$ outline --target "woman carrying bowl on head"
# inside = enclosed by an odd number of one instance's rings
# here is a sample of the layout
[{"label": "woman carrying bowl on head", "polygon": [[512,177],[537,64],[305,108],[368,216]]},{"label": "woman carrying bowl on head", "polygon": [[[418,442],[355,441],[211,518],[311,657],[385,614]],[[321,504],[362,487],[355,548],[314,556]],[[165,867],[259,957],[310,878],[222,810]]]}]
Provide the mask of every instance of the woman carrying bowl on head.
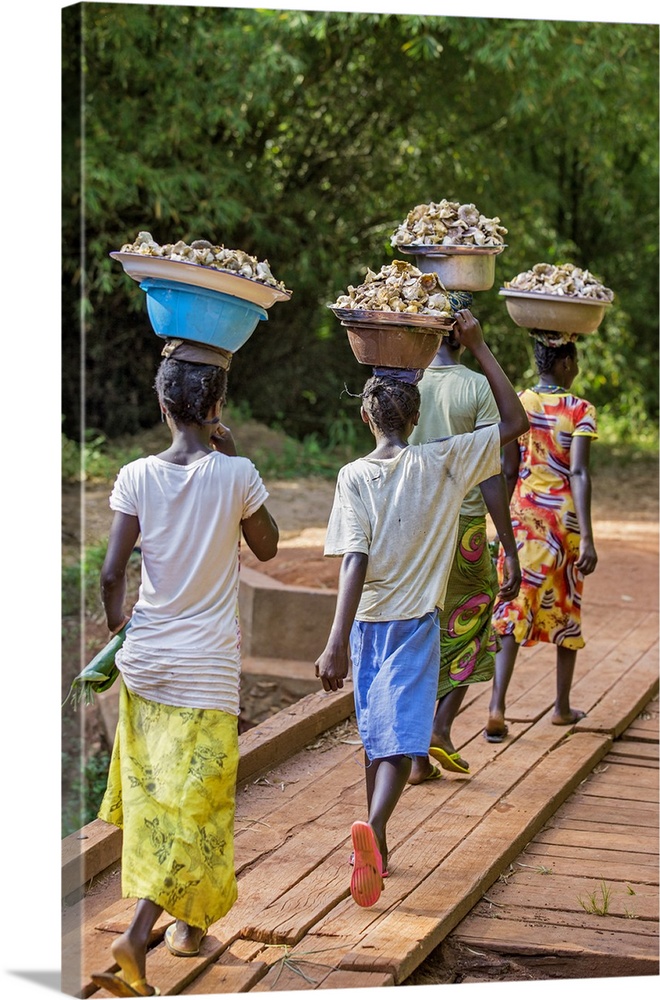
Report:
[{"label": "woman carrying bowl on head", "polygon": [[[591,519],[590,445],[597,436],[595,406],[569,391],[579,369],[574,335],[532,329],[538,383],[519,394],[529,420],[529,432],[503,448],[503,468],[511,499],[511,519],[523,578],[517,598],[510,600],[497,599],[492,620],[501,640],[501,649],[497,654],[489,713],[484,735],[489,742],[501,742],[509,732],[505,722],[505,698],[520,645],[530,646],[538,642],[550,642],[556,645],[556,694],[551,720],[554,725],[571,726],[586,715],[584,711],[570,707],[570,694],[577,652],[584,644],[581,627],[581,606],[584,577],[595,571],[597,561]],[[502,573],[504,553],[500,550],[497,572]]]},{"label": "woman carrying bowl on head", "polygon": [[116,996],[153,996],[159,993],[146,979],[146,957],[155,923],[164,911],[172,918],[164,936],[167,949],[176,957],[196,957],[209,926],[227,913],[237,897],[233,836],[238,750],[239,685],[241,664],[238,604],[240,544],[244,541],[261,562],[275,557],[279,531],[264,503],[269,495],[253,462],[238,456],[231,433],[221,422],[227,383],[228,352],[174,340],[167,345],[154,382],[160,408],[171,434],[171,444],[163,452],[130,462],[120,470],[110,497],[114,516],[101,576],[101,593],[108,627],[114,635],[125,625],[126,568],[139,536],[142,556],[141,583],[125,642],[115,659],[121,675],[118,724],[100,818],[122,829],[122,896],[137,900],[129,926],[111,945],[112,960],[120,970],[92,973],[93,984]]}]

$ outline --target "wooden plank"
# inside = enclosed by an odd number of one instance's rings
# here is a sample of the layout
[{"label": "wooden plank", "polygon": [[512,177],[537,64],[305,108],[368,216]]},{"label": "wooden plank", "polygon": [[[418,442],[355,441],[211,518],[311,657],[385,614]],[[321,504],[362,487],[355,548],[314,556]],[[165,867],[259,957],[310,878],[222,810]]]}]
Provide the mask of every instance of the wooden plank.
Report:
[{"label": "wooden plank", "polygon": [[[610,651],[604,656],[599,657],[594,665],[595,669],[573,681],[572,700],[575,704],[579,704],[579,697],[589,698],[589,688],[597,682],[603,694],[611,689],[658,640],[658,624],[656,615],[647,613],[635,616],[634,627],[624,636],[619,637],[618,641],[610,641]],[[578,653],[577,663],[586,656],[586,647]]]},{"label": "wooden plank", "polygon": [[526,847],[524,854],[530,865],[535,864],[552,867],[556,859],[564,859],[566,866],[570,864],[577,875],[583,870],[579,866],[592,862],[592,872],[599,877],[605,877],[614,869],[626,871],[627,864],[632,878],[646,884],[658,884],[658,871],[652,855],[630,851],[609,851],[554,844],[541,844],[535,840]]},{"label": "wooden plank", "polygon": [[[552,822],[571,822],[610,823],[613,818],[611,801],[607,798],[601,798],[596,795],[583,796],[579,788],[566,803],[562,805],[553,818]],[[616,811],[616,824],[621,828],[638,825],[644,828],[657,828],[659,813],[657,806],[648,803],[648,806],[639,806],[634,811],[624,810]]]},{"label": "wooden plank", "polygon": [[611,751],[602,763],[597,766],[589,779],[590,785],[617,785],[619,789],[640,788],[646,790],[658,787],[658,770],[639,767],[631,763],[626,765],[618,763],[611,759]]},{"label": "wooden plank", "polygon": [[549,830],[541,830],[534,838],[537,844],[552,844],[556,847],[564,845],[568,847],[588,847],[593,850],[618,851],[625,853],[634,844],[636,854],[647,854],[657,858],[658,854],[658,837],[635,837],[634,842],[628,837],[610,833],[609,829],[601,832],[591,831],[587,833],[581,830],[563,830],[555,827]]},{"label": "wooden plank", "polygon": [[62,911],[62,933],[63,939],[70,932],[80,933],[80,930],[87,921],[110,906],[116,903],[121,897],[121,871],[120,867],[115,867],[109,876],[95,882],[82,899],[71,906],[63,906]]},{"label": "wooden plank", "polygon": [[296,966],[290,967],[281,963],[269,970],[263,978],[251,988],[250,992],[307,991],[318,988],[322,982],[330,973],[326,970],[321,970],[312,965]]},{"label": "wooden plank", "polygon": [[[193,982],[208,967],[216,962],[227,946],[212,936],[207,936],[202,941],[199,956],[183,960],[171,954],[163,943],[159,945],[147,954],[147,977],[149,982],[160,990],[161,995],[175,995],[180,993]],[[94,1000],[113,996],[107,990],[101,989],[94,992]],[[107,971],[117,971],[117,964],[106,967]]]},{"label": "wooden plank", "polygon": [[354,989],[377,988],[394,986],[393,976],[382,973],[359,973],[339,969],[332,972],[319,984],[318,989]]},{"label": "wooden plank", "polygon": [[[204,978],[215,993],[294,989],[358,987],[359,983],[336,977],[377,977],[374,986],[403,981],[391,961],[386,969],[371,961],[369,944],[383,935],[387,945],[403,926],[401,953],[407,962],[420,960],[433,935],[450,933],[457,910],[446,903],[472,906],[483,897],[504,899],[495,866],[487,890],[469,877],[484,873],[484,860],[495,854],[503,864],[519,851],[530,831],[547,824],[549,838],[577,840],[578,845],[539,844],[547,853],[523,852],[521,865],[549,862],[554,875],[544,876],[537,870],[521,868],[538,882],[515,887],[519,902],[505,904],[526,913],[538,892],[545,907],[536,919],[548,926],[548,910],[557,910],[563,889],[557,879],[589,891],[603,879],[618,886],[615,910],[629,934],[653,921],[654,888],[658,883],[657,865],[637,847],[650,839],[641,832],[634,789],[644,790],[654,771],[649,753],[657,753],[657,714],[654,721],[656,743],[612,742],[588,731],[567,737],[565,730],[547,723],[511,725],[511,739],[500,745],[489,745],[482,737],[490,685],[473,686],[483,690],[465,703],[452,732],[465,741],[474,773],[469,778],[445,774],[443,781],[407,789],[389,826],[391,878],[377,906],[363,911],[348,897],[350,822],[364,811],[364,774],[355,764],[356,747],[333,748],[319,769],[319,754],[309,753],[309,769],[286,747],[288,723],[272,735],[285,757],[268,760],[268,767],[242,777],[238,800],[236,842],[242,841],[238,904],[212,931],[222,950],[184,981],[168,977],[167,960],[190,970],[189,960],[173,959],[160,943],[151,949],[148,961],[149,979],[163,990],[200,995]],[[267,976],[274,978],[278,961],[262,944],[237,937],[260,929],[287,936],[303,952],[329,942],[341,957],[340,971],[320,961],[313,985],[299,973],[313,967],[309,956],[293,971],[287,962],[277,986],[263,986]],[[593,775],[569,801],[560,754],[565,753],[575,783],[588,775],[579,765],[587,754],[607,762],[608,772]],[[98,948],[107,956],[112,932],[124,926],[125,916],[108,912],[117,899],[94,914]],[[543,662],[549,651],[535,648],[536,684],[554,683],[554,658]],[[595,811],[601,812],[608,834],[634,847],[633,853],[616,842],[606,850],[598,850]],[[630,896],[633,920],[626,917],[624,887],[630,884],[640,892]],[[573,893],[565,912],[585,917]],[[625,750],[627,764],[609,757],[615,746]],[[316,738],[297,735],[291,745],[304,747]],[[411,955],[411,941],[421,927],[420,948]],[[573,850],[575,858],[551,855],[546,850]],[[568,805],[577,800],[581,815],[569,816]],[[438,899],[443,900],[444,929],[438,923]],[[646,807],[647,822],[653,823],[653,808]],[[527,677],[526,690],[530,696],[534,686]],[[294,978],[284,986],[283,973]],[[565,801],[555,820],[548,820]],[[350,958],[360,953],[357,966]]]},{"label": "wooden plank", "polygon": [[660,701],[657,695],[639,714],[622,736],[622,741],[627,740],[653,741],[657,742],[659,735],[659,725]]},{"label": "wooden plank", "polygon": [[[334,805],[340,795],[348,802],[358,802],[364,798],[364,782],[363,769],[355,765],[353,747],[335,747],[327,757],[327,767],[332,769],[333,782],[319,781],[318,770],[313,766],[318,756],[310,755],[310,766],[308,779],[303,778],[281,792],[278,787],[258,785],[241,792],[237,798],[238,827],[235,839],[235,870],[240,874],[245,867],[254,865],[260,857],[271,854],[308,825],[314,826]],[[288,770],[283,769],[281,776],[286,780],[288,775],[300,774],[297,757]]]},{"label": "wooden plank", "polygon": [[[633,933],[621,933],[619,928],[630,922],[618,920],[617,931],[604,926],[597,936],[591,928],[572,927],[568,934],[565,926],[556,927],[546,924],[535,926],[526,921],[500,919],[476,918],[461,926],[453,935],[454,939],[472,948],[478,949],[482,948],[514,955],[533,955],[542,952],[581,961],[583,968],[586,959],[590,959],[594,975],[602,975],[605,967],[603,960],[609,957],[614,960],[618,975],[658,975],[658,935],[637,936]],[[603,921],[608,923],[608,918],[604,916]]]},{"label": "wooden plank", "polygon": [[[627,766],[631,765],[641,767],[658,770],[658,760],[650,756],[646,757],[638,754],[630,755],[616,753],[611,755],[611,762],[618,763]],[[633,746],[637,747],[641,744],[634,743]],[[650,743],[649,748],[654,747]]]},{"label": "wooden plank", "polygon": [[624,809],[637,808],[637,803],[643,803],[658,802],[658,789],[653,787],[631,788],[622,788],[613,783],[601,782],[594,784],[587,782],[581,792],[585,797],[593,794],[601,798],[607,798],[616,801],[617,814]]},{"label": "wooden plank", "polygon": [[341,848],[315,868],[313,873],[276,900],[269,904],[242,926],[242,934],[253,939],[272,944],[297,944],[308,930],[337,905],[339,901],[349,896],[350,867],[348,861],[351,841],[347,840]]},{"label": "wooden plank", "polygon": [[580,902],[581,898],[588,906],[592,894],[598,904],[603,902],[602,888],[604,883],[608,894],[608,915],[629,919],[638,919],[658,923],[658,896],[655,887],[639,885],[632,886],[629,881],[615,882],[607,875],[605,879],[552,875],[548,876],[519,870],[504,884],[497,882],[491,887],[473,912],[483,916],[490,912],[494,917],[517,918],[517,909],[557,911],[565,915],[572,913],[584,918],[585,910]]},{"label": "wooden plank", "polygon": [[645,765],[658,766],[660,755],[658,743],[644,743],[633,741],[625,741],[618,739],[613,746],[609,756],[614,760],[620,763],[626,763],[630,762],[640,766]]},{"label": "wooden plank", "polygon": [[224,938],[249,937],[246,927],[250,929],[262,912],[321,865],[325,859],[339,851],[348,858],[350,825],[356,811],[344,794],[340,785],[334,788],[336,800],[333,808],[327,810],[323,823],[303,826],[300,831],[288,839],[284,845],[245,873],[239,881],[239,900],[226,916],[212,926],[213,932]]},{"label": "wooden plank", "polygon": [[[657,848],[658,834],[657,812],[654,819],[651,815],[646,825],[620,824],[609,823],[603,820],[597,822],[592,818],[577,818],[571,808],[564,817],[561,810],[548,821],[547,829],[560,829],[567,832],[576,831],[589,836],[593,834],[610,834],[625,838],[629,844],[637,844],[639,838],[645,838],[655,842]],[[639,821],[639,817],[635,814],[634,819]]]},{"label": "wooden plank", "polygon": [[62,897],[65,898],[110,866],[118,861],[121,855],[122,833],[118,828],[99,819],[95,819],[80,830],[69,835],[62,840],[62,868],[61,873]]},{"label": "wooden plank", "polygon": [[609,740],[585,734],[565,742],[541,761],[483,820],[455,849],[450,856],[407,896],[405,907],[391,912],[342,960],[341,967],[391,972],[396,983],[401,983],[458,923],[542,826],[558,805],[604,755],[611,745]]},{"label": "wooden plank", "polygon": [[[506,768],[493,766],[487,785],[475,782],[470,792],[463,791],[461,782],[451,782],[407,788],[389,826],[390,870],[398,870],[399,847],[408,855],[411,848],[410,838],[417,828],[423,827],[425,839],[433,832],[433,848],[427,864],[433,866],[480,821],[486,811],[496,805],[498,797],[509,791],[534,763],[564,738],[555,731],[547,731],[535,744],[508,753],[515,756]],[[347,839],[327,861],[321,861],[308,876],[274,901],[256,911],[254,920],[242,926],[241,933],[258,940],[295,944],[310,926],[323,918],[325,912],[348,896],[349,871],[347,862],[350,846]],[[416,880],[424,877],[426,866],[419,864]],[[316,832],[310,829],[310,839],[315,839]],[[347,820],[345,830],[347,836],[350,826]],[[462,797],[466,795],[466,805],[462,806]],[[491,753],[492,747],[482,741]]]},{"label": "wooden plank", "polygon": [[[615,737],[621,735],[638,715],[640,711],[658,691],[658,644],[656,639],[655,645],[643,653],[597,704],[589,710],[587,717],[579,721],[575,727],[575,731],[608,731]],[[581,692],[575,694],[574,701],[578,705]]]},{"label": "wooden plank", "polygon": [[188,985],[180,991],[181,995],[207,995],[248,992],[259,982],[268,971],[270,967],[265,961],[247,961],[234,955],[233,944],[221,955],[220,959],[209,966]]},{"label": "wooden plank", "polygon": [[[318,989],[374,987],[394,985],[392,977],[381,973],[355,973],[339,969],[340,961],[347,949],[345,941],[330,941],[312,934],[293,948],[283,947],[280,951],[277,947],[272,950],[281,963],[283,958],[296,980],[289,977],[285,980],[280,976],[276,989],[287,989],[292,982],[295,989]],[[258,990],[264,991],[267,980]],[[275,971],[271,976],[271,984],[276,976]]]},{"label": "wooden plank", "polygon": [[657,745],[658,741],[657,733],[653,732],[650,728],[646,732],[643,727],[634,724],[629,726],[625,733],[621,734],[620,739],[624,741],[630,740],[636,743],[642,742]]},{"label": "wooden plank", "polygon": [[[658,921],[654,919],[635,919],[625,913],[620,914],[594,912],[590,909],[591,903],[590,897],[585,897],[586,909],[557,909],[545,908],[540,904],[531,907],[514,905],[507,907],[493,907],[481,900],[473,910],[470,919],[484,919],[494,923],[506,921],[535,926],[539,929],[539,941],[542,945],[542,932],[547,928],[564,928],[567,937],[571,936],[574,929],[592,932],[594,938],[598,937],[604,932],[614,933],[621,938],[624,948],[632,940],[644,939],[657,942],[659,929]],[[602,899],[598,892],[595,903],[600,904]]]},{"label": "wooden plank", "polygon": [[[556,657],[554,649],[550,644],[543,660],[545,671],[534,686],[530,685],[524,695],[513,701],[507,698],[507,720],[535,722],[552,709],[556,694]],[[593,672],[598,670],[599,665],[612,651],[617,644],[617,640],[601,635],[582,649],[577,658],[573,687],[573,691],[580,691],[579,683],[583,681],[582,688],[588,690],[592,696],[596,696],[600,688],[598,677]],[[586,711],[594,702],[584,702],[584,695],[580,695],[581,701],[576,696],[572,700]],[[537,670],[541,665],[541,660],[536,660]],[[518,668],[517,662],[514,677]]]},{"label": "wooden plank", "polygon": [[564,875],[572,877],[589,877],[600,879],[606,877],[609,881],[658,886],[659,880],[657,866],[650,864],[647,855],[643,864],[636,863],[630,860],[628,855],[611,860],[605,866],[601,859],[587,858],[582,851],[577,856],[570,854],[563,856],[552,850],[535,849],[533,841],[513,864],[546,877],[557,875]]},{"label": "wooden plank", "polygon": [[240,756],[237,782],[241,783],[268,771],[301,749],[321,733],[347,718],[354,710],[353,685],[348,681],[340,692],[320,692],[309,695],[239,736],[239,748]]},{"label": "wooden plank", "polygon": [[[465,783],[448,781],[407,788],[389,824],[390,869],[397,872],[396,884],[387,882],[382,905],[388,909],[413,888],[459,843],[479,824],[490,809],[500,809],[499,801],[549,750],[562,742],[565,737],[554,726],[529,738],[525,747],[509,746],[506,768],[491,765],[487,782],[471,781],[469,793]],[[255,912],[255,918],[241,927],[242,935],[273,943],[280,942],[295,943],[313,925],[327,934],[336,932],[324,917],[327,912],[338,919],[347,933],[364,934],[364,919],[369,924],[379,912],[377,907],[365,918],[363,913],[355,914],[355,905],[349,901],[349,925],[341,901],[347,898],[349,879],[345,860],[350,849],[347,840],[325,864],[320,857],[318,866],[288,892]],[[399,858],[406,860],[405,869],[399,862]],[[345,830],[347,835],[351,826],[347,821]],[[341,907],[336,912],[328,904]],[[410,856],[415,858],[414,866],[410,865]]]}]

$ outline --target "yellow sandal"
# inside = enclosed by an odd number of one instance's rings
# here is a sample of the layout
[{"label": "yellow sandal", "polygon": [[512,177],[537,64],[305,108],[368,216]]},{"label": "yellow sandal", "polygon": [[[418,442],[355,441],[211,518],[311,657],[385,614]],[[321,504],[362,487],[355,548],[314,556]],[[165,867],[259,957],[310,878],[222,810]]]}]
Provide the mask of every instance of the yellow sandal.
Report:
[{"label": "yellow sandal", "polygon": [[[150,986],[147,982],[146,978],[142,978],[129,983],[119,975],[103,972],[105,973],[92,973],[91,978],[93,983],[100,988],[106,989],[113,995],[119,997],[139,997],[160,996],[160,992],[157,987]],[[144,992],[137,987],[145,988],[150,992]]]}]

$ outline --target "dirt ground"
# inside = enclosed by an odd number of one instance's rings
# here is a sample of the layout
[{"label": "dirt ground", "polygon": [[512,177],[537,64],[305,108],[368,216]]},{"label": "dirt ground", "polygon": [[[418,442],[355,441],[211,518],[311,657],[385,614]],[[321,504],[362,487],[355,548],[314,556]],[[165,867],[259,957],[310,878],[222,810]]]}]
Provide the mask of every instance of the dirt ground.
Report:
[{"label": "dirt ground", "polygon": [[[316,478],[266,481],[270,494],[267,505],[281,529],[278,555],[269,563],[260,563],[244,545],[241,554],[243,564],[291,585],[324,588],[336,588],[340,561],[322,556],[325,529],[334,493],[334,482]],[[601,548],[614,539],[647,545],[648,533],[655,539],[658,528],[658,469],[653,461],[626,466],[597,469],[593,474],[592,514],[597,548]],[[63,542],[65,559],[78,556],[81,534],[88,545],[101,543],[107,538],[111,517],[108,501],[109,486],[90,485],[84,489],[84,526],[80,517],[80,487],[65,487],[63,494]]]}]

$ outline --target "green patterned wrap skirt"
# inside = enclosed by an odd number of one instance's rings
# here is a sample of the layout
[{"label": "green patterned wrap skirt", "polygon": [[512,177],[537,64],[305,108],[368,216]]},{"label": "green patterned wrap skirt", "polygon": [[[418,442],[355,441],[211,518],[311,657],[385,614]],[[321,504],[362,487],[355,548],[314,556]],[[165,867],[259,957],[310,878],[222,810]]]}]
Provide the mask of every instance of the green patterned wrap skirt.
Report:
[{"label": "green patterned wrap skirt", "polygon": [[438,700],[458,686],[491,680],[494,672],[495,655],[499,646],[499,640],[492,626],[492,612],[498,588],[497,574],[489,550],[485,517],[460,516],[458,540],[444,604],[441,614],[440,670],[438,692]]},{"label": "green patterned wrap skirt", "polygon": [[118,722],[105,795],[98,816],[123,830],[122,865],[122,895],[127,898],[148,899],[163,907],[169,915],[205,930],[229,911],[237,897],[233,840],[236,777],[238,764],[238,718],[220,710],[174,707],[150,701],[129,692],[122,679]]}]

